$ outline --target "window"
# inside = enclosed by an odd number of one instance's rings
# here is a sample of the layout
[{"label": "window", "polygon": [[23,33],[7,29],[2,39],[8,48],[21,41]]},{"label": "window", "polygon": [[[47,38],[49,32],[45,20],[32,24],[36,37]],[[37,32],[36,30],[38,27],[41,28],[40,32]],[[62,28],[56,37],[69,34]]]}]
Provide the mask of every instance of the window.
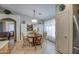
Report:
[{"label": "window", "polygon": [[52,20],[45,21],[44,26],[45,24],[44,31],[47,32],[48,35],[54,37],[55,37],[55,20],[54,19]]},{"label": "window", "polygon": [[8,23],[8,30],[9,32],[14,31],[14,23]]},{"label": "window", "polygon": [[52,41],[55,42],[55,19],[53,19],[51,20],[45,21],[44,24],[44,32],[47,32],[47,38]]}]

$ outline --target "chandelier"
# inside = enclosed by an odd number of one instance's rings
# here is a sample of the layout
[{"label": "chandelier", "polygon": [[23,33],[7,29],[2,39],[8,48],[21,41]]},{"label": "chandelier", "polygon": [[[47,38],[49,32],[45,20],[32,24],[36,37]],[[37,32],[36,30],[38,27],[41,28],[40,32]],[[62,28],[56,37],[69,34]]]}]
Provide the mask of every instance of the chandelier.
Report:
[{"label": "chandelier", "polygon": [[38,22],[36,18],[35,20],[35,12],[37,11],[33,10],[33,17],[32,21],[33,23],[37,23]]}]

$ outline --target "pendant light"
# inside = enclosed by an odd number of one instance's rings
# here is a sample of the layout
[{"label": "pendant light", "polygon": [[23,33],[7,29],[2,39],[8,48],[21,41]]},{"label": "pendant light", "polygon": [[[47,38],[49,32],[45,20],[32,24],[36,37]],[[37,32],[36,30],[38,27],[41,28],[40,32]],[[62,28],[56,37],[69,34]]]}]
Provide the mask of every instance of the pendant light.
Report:
[{"label": "pendant light", "polygon": [[35,12],[37,11],[33,10],[34,15],[33,16],[34,18],[32,20],[33,23],[37,23],[38,22],[36,18],[35,20]]}]

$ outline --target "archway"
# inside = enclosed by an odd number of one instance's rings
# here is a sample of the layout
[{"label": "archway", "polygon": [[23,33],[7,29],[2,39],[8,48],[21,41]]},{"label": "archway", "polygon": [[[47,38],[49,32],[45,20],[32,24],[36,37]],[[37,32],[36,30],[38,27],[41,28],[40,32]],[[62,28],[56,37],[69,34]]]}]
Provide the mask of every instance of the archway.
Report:
[{"label": "archway", "polygon": [[10,34],[10,38],[14,39],[15,42],[16,40],[16,21],[14,19],[10,18],[4,18],[0,20],[1,23],[2,21],[3,27],[3,31],[1,32],[9,32]]}]

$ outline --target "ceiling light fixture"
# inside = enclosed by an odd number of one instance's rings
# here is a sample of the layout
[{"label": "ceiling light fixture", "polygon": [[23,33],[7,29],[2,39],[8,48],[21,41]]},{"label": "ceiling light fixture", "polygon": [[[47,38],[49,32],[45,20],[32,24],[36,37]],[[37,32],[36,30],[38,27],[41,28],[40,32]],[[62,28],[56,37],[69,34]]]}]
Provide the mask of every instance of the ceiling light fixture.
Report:
[{"label": "ceiling light fixture", "polygon": [[36,19],[32,19],[32,22],[37,23],[37,20]]},{"label": "ceiling light fixture", "polygon": [[33,24],[34,23],[37,23],[38,22],[36,18],[35,20],[35,10],[33,10],[34,16],[33,14],[34,19],[32,19]]}]

